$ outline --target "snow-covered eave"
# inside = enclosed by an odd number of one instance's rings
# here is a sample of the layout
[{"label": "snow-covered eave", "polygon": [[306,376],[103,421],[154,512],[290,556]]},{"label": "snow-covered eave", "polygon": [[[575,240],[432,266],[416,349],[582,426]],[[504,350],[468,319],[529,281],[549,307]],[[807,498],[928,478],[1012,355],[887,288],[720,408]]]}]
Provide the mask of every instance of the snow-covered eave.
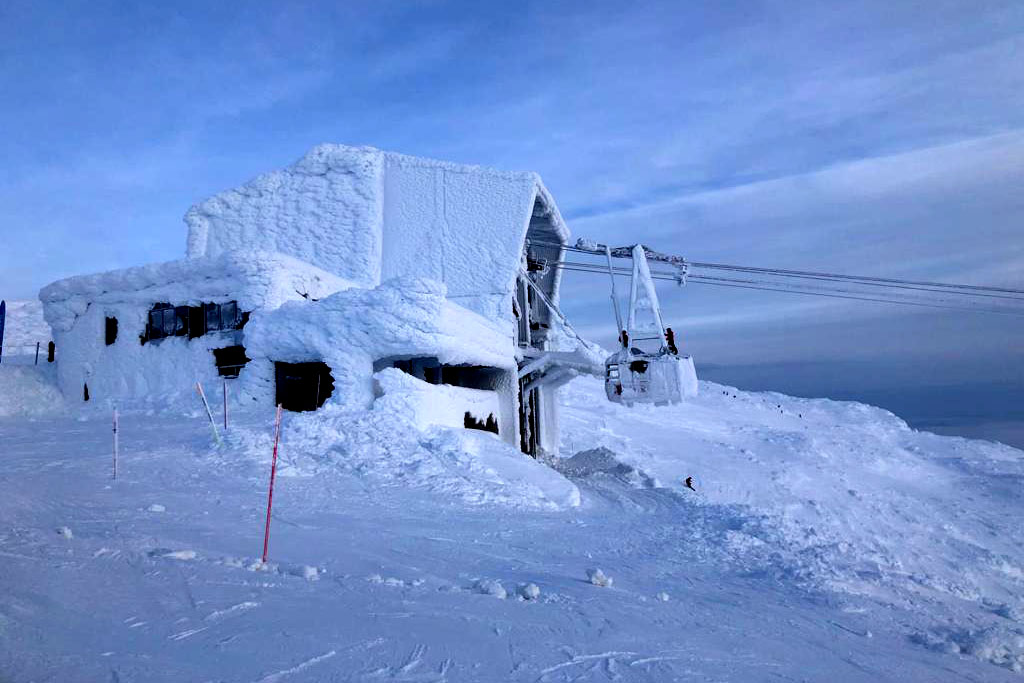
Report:
[{"label": "snow-covered eave", "polygon": [[280,253],[279,252],[229,252],[213,257],[189,258],[67,278],[51,283],[40,290],[39,299],[43,302],[47,320],[55,328],[67,330],[74,321],[56,311],[68,307],[77,315],[90,303],[136,303],[147,305],[162,301],[179,305],[196,305],[203,302],[237,301],[247,311],[258,307],[277,307],[286,300],[324,296],[354,286],[350,282],[309,264]]},{"label": "snow-covered eave", "polygon": [[[486,166],[459,163],[380,150],[370,147],[362,147],[357,149],[381,153],[386,161],[401,166],[409,166],[423,168],[434,168],[457,173],[486,175],[514,182],[526,182],[539,181],[539,177],[535,172],[527,171],[508,171]],[[321,145],[314,149],[322,147],[335,147],[346,149],[344,145]]]},{"label": "snow-covered eave", "polygon": [[[441,309],[440,329],[444,330],[457,331],[457,336],[446,336],[439,338],[440,344],[436,350],[440,361],[447,364],[465,364],[490,366],[514,371],[517,367],[514,341],[507,329],[503,329],[488,319],[446,298]],[[469,344],[463,340],[473,340]]]},{"label": "snow-covered eave", "polygon": [[[516,289],[516,281],[520,273],[520,261],[530,229],[534,206],[539,200],[543,205],[556,242],[562,246],[557,249],[557,258],[561,261],[564,257],[564,248],[568,243],[570,232],[556,205],[552,196],[537,173],[519,174],[519,179],[529,181],[526,197],[528,200],[524,206],[525,212],[520,223],[521,227],[515,242],[516,252],[508,254],[508,263],[512,266],[508,270],[508,276],[503,285],[503,293],[511,297]],[[550,286],[544,286],[546,294],[557,304],[561,279],[561,268],[553,269],[549,282]]]},{"label": "snow-covered eave", "polygon": [[542,181],[539,175],[533,174],[535,178],[536,195],[541,199],[550,212],[551,218],[551,224],[556,231],[560,241],[563,245],[568,243],[570,236],[570,231],[561,214],[553,197]]}]

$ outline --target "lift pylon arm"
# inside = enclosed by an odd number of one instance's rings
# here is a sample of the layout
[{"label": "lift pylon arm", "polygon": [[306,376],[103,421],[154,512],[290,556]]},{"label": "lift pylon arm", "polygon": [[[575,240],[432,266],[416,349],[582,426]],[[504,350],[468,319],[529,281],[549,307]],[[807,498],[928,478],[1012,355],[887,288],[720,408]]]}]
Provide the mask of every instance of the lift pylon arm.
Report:
[{"label": "lift pylon arm", "polygon": [[677,278],[679,284],[685,284],[686,278],[689,271],[689,262],[683,257],[656,251],[642,244],[637,244],[629,246],[614,247],[580,238],[575,245],[576,250],[584,251],[598,255],[605,255],[609,262],[611,258],[634,259],[634,249],[639,246],[643,250],[646,260],[669,264],[679,271]]}]

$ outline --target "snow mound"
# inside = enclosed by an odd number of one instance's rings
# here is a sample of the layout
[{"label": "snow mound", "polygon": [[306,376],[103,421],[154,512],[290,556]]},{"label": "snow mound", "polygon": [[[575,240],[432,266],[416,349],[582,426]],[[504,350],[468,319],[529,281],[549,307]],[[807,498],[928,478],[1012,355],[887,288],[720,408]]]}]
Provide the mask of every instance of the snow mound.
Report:
[{"label": "snow mound", "polygon": [[598,568],[588,570],[587,575],[589,582],[594,585],[600,587],[611,587],[613,583],[613,579],[605,574],[602,569]]},{"label": "snow mound", "polygon": [[972,656],[1018,673],[1024,671],[1024,629],[1001,626],[991,626],[979,629],[970,628],[962,629],[941,628],[917,633],[912,636],[911,640],[932,650],[952,654],[963,654]]},{"label": "snow mound", "polygon": [[29,417],[46,415],[60,411],[63,406],[63,399],[56,385],[54,373],[50,366],[22,366],[4,363],[0,365],[0,417],[20,416]]},{"label": "snow mound", "polygon": [[529,601],[533,601],[538,599],[540,595],[540,589],[536,584],[531,582],[532,583],[523,584],[517,587],[517,594],[524,600]]},{"label": "snow mound", "polygon": [[556,459],[551,460],[552,466],[567,477],[574,478],[581,478],[602,475],[613,477],[639,487],[651,487],[656,486],[657,482],[642,471],[621,461],[614,452],[604,446],[580,452],[568,458]]},{"label": "snow mound", "polygon": [[507,591],[499,581],[495,580],[481,580],[476,583],[475,588],[478,593],[491,596],[500,599],[505,599],[507,596]]},{"label": "snow mound", "polygon": [[[433,427],[422,430],[413,417],[392,411],[386,404],[372,411],[351,410],[329,405],[314,413],[287,415],[282,429],[281,458],[286,470],[299,475],[309,475],[333,470],[356,475],[374,486],[413,488],[440,494],[440,498],[472,505],[503,505],[515,507],[560,510],[579,506],[579,489],[559,473],[508,445],[492,433],[460,428]],[[270,453],[270,434],[239,433],[243,448],[263,458]]]}]

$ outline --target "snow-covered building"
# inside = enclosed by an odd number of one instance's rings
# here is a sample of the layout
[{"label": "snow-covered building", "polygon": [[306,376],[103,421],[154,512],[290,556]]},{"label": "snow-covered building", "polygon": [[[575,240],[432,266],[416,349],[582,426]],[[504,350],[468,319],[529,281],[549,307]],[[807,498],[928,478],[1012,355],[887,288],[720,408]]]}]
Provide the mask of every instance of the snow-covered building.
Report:
[{"label": "snow-covered building", "polygon": [[590,361],[558,346],[553,309],[558,302],[560,270],[550,265],[561,258],[569,231],[538,175],[446,163],[361,147],[319,145],[291,167],[264,175],[192,207],[184,217],[189,229],[185,259],[62,280],[46,286],[39,294],[58,347],[58,381],[65,398],[155,407],[194,398],[195,384],[231,376],[234,401],[308,411],[324,405],[369,410],[381,397],[405,407],[419,423],[488,429],[531,455],[558,447],[555,389]]}]

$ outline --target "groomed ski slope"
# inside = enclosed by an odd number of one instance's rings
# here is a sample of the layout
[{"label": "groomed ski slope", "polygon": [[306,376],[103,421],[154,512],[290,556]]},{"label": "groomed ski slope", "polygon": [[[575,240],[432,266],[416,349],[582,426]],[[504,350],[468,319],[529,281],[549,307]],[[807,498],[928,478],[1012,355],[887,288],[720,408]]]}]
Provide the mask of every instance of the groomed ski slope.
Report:
[{"label": "groomed ski slope", "polygon": [[[1024,453],[1001,445],[918,433],[887,412],[861,405],[745,392],[702,382],[700,396],[680,407],[629,409],[607,403],[599,382],[580,378],[563,390],[563,455],[581,454],[555,463],[566,478],[531,463],[510,468],[495,436],[439,431],[420,437],[389,415],[286,415],[268,567],[259,567],[272,416],[238,413],[223,449],[214,449],[205,415],[129,414],[122,418],[120,478],[110,481],[110,425],[105,412],[0,417],[0,680],[7,681],[763,681],[1012,681],[1024,660],[1024,553],[1020,531]],[[607,588],[591,584],[586,574],[598,567],[614,581]],[[540,590],[535,600],[520,599],[519,587],[532,583]],[[694,476],[697,493],[682,488],[685,476]]]}]

